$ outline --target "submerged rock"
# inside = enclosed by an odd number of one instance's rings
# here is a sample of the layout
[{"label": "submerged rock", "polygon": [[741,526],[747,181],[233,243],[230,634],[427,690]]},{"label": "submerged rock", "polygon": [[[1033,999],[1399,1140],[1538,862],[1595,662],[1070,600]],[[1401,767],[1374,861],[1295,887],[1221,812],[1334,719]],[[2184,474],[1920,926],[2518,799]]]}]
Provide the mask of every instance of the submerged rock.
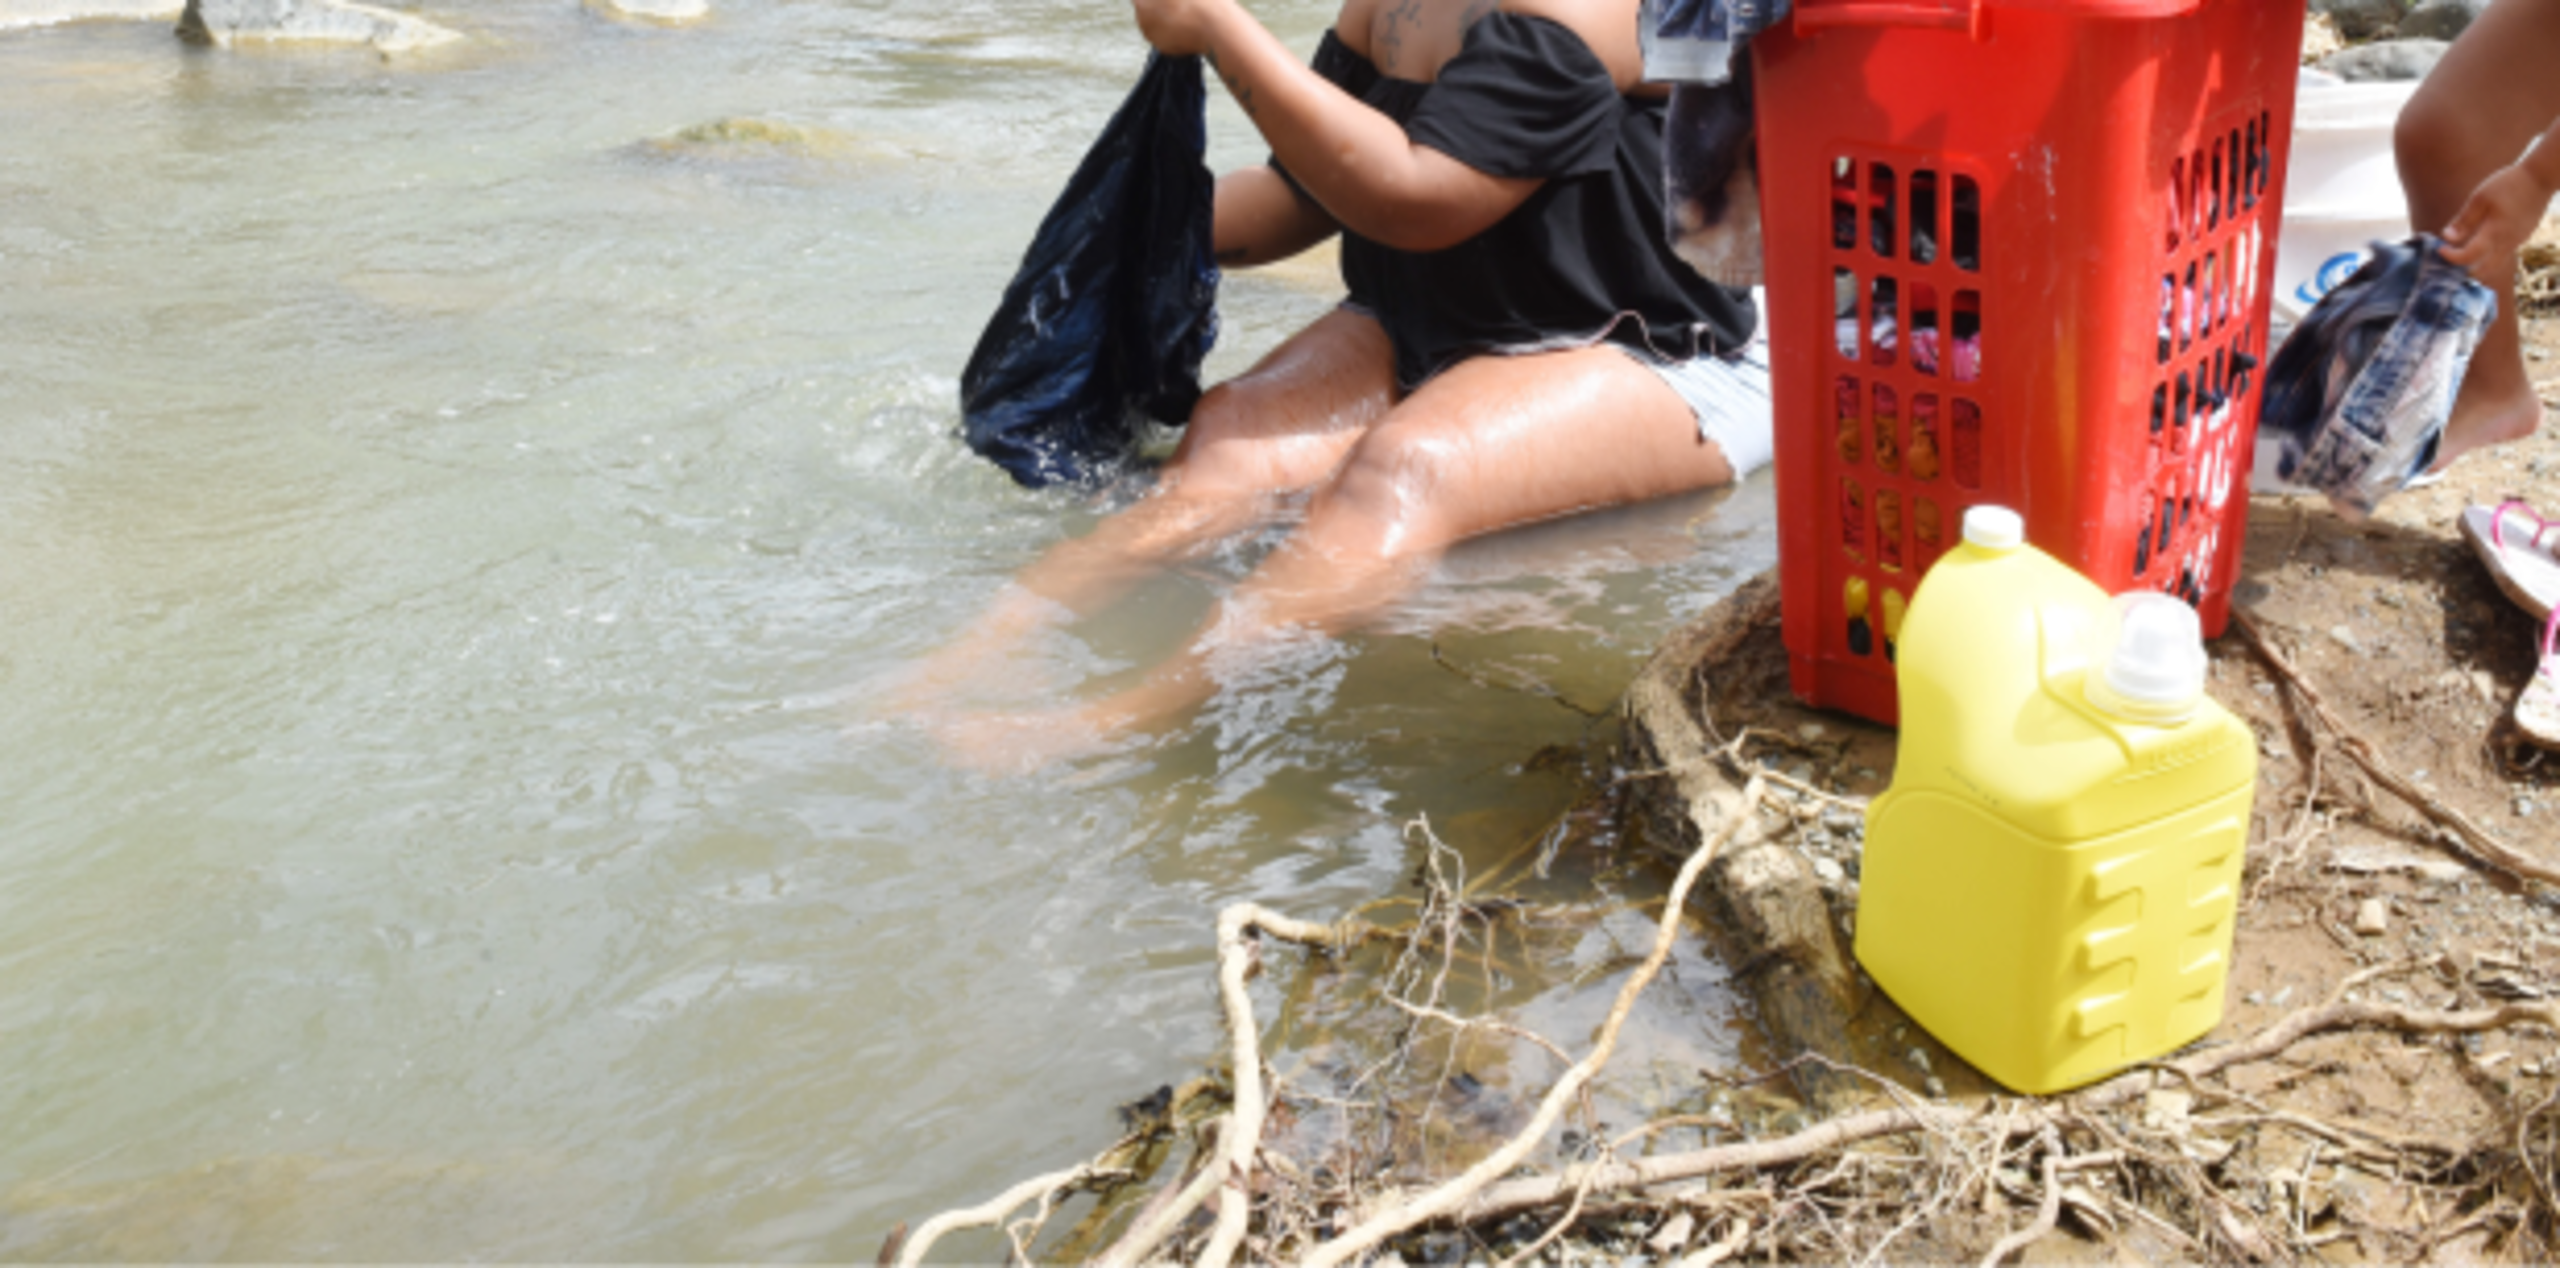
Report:
[{"label": "submerged rock", "polygon": [[687,126],[678,130],[630,143],[622,152],[636,158],[748,165],[773,164],[869,170],[911,162],[931,154],[930,145],[909,139],[880,137],[828,128],[753,117],[730,117]]},{"label": "submerged rock", "polygon": [[590,7],[609,16],[659,25],[685,25],[707,18],[710,11],[707,0],[588,0]]},{"label": "submerged rock", "polygon": [[642,143],[649,148],[666,153],[693,153],[728,150],[739,151],[786,150],[818,155],[852,148],[851,138],[826,129],[754,117],[733,117],[692,125]]},{"label": "submerged rock", "polygon": [[240,43],[315,43],[370,46],[385,54],[413,51],[457,40],[458,33],[413,16],[345,0],[188,0],[179,18],[178,35],[191,41],[227,48]]},{"label": "submerged rock", "polygon": [[183,8],[182,0],[0,0],[0,31],[96,20],[168,20],[179,16]]}]

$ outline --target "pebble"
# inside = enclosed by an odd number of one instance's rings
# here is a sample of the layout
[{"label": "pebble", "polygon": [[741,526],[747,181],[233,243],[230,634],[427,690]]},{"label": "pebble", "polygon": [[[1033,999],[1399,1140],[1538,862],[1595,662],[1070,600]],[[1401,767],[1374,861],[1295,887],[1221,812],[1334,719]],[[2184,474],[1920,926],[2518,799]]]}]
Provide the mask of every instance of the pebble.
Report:
[{"label": "pebble", "polygon": [[2353,923],[2354,932],[2363,936],[2380,936],[2388,931],[2389,920],[2387,907],[2383,900],[2377,897],[2368,897],[2360,902]]},{"label": "pebble", "polygon": [[1916,1047],[1909,1050],[1906,1057],[1910,1063],[1925,1074],[1930,1073],[1932,1069],[1930,1061],[1925,1051]]},{"label": "pebble", "polygon": [[2332,628],[2329,632],[2331,638],[2352,653],[2362,654],[2364,650],[2351,627],[2341,624]]},{"label": "pebble", "polygon": [[1924,1085],[1929,1095],[1935,1098],[1944,1098],[1948,1092],[1941,1078],[1931,1075],[1924,1080]]},{"label": "pebble", "polygon": [[1846,879],[1846,872],[1840,863],[1829,857],[1817,857],[1812,862],[1812,869],[1819,880],[1826,886],[1837,885]]},{"label": "pebble", "polygon": [[2518,818],[2531,818],[2535,813],[2537,808],[2535,802],[2529,797],[2520,796],[2515,801],[2515,813]]},{"label": "pebble", "polygon": [[1798,727],[1798,733],[1801,738],[1807,741],[1819,740],[1827,734],[1826,728],[1820,724],[1808,722]]},{"label": "pebble", "polygon": [[2270,1002],[2272,1006],[2280,1008],[2286,1004],[2294,993],[2294,987],[2290,983],[2278,991],[2272,998]]}]

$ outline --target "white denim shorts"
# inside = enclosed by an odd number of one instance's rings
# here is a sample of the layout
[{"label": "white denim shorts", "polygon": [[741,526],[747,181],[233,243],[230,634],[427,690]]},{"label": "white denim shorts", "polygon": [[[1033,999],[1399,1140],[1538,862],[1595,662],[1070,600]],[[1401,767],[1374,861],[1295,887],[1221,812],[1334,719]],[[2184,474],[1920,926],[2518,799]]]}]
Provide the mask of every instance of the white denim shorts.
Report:
[{"label": "white denim shorts", "polygon": [[1756,339],[1730,354],[1705,354],[1686,360],[1672,360],[1650,350],[1612,341],[1610,345],[1653,371],[1691,407],[1702,438],[1716,445],[1724,455],[1737,481],[1771,462],[1774,450],[1774,428],[1770,370],[1766,343]]},{"label": "white denim shorts", "polygon": [[[1752,338],[1739,349],[1728,353],[1706,353],[1684,360],[1674,359],[1650,348],[1606,339],[1607,329],[1593,335],[1561,337],[1538,343],[1491,348],[1479,355],[1520,355],[1607,344],[1658,375],[1691,408],[1702,438],[1716,445],[1725,457],[1737,481],[1770,463],[1774,452],[1774,425],[1764,308]],[[1345,299],[1340,308],[1377,321],[1377,314],[1364,305]]]}]

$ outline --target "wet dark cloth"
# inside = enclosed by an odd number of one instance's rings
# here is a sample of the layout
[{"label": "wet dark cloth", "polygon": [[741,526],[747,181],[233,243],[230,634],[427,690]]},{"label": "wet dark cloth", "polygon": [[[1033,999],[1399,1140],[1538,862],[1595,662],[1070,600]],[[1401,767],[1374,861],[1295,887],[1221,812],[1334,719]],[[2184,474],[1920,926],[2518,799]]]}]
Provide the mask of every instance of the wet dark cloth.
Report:
[{"label": "wet dark cloth", "polygon": [[1648,80],[1720,84],[1742,60],[1750,37],[1786,19],[1792,11],[1792,0],[1644,0],[1641,20]]},{"label": "wet dark cloth", "polygon": [[2354,274],[2324,295],[2288,337],[2268,365],[2257,439],[2259,465],[2287,484],[2324,493],[2338,512],[2359,519],[2431,464],[2468,363],[2496,308],[2495,293],[2440,256],[2438,240],[2421,234],[2401,244],[2373,243],[2373,255]]},{"label": "wet dark cloth", "polygon": [[1671,255],[1666,243],[1662,174],[1663,105],[1622,96],[1601,59],[1571,30],[1548,19],[1496,12],[1478,22],[1432,84],[1389,78],[1328,31],[1312,63],[1319,74],[1402,125],[1411,139],[1489,175],[1545,181],[1521,206],[1473,239],[1436,252],[1401,251],[1345,231],[1341,270],[1352,302],[1376,314],[1394,346],[1398,382],[1408,390],[1466,356],[1492,350],[1573,346],[1604,338],[1680,360],[1739,348],[1750,336],[1756,316],[1747,294],[1708,284]]},{"label": "wet dark cloth", "polygon": [[1747,44],[1753,35],[1789,17],[1793,0],[1645,0],[1639,21],[1648,80],[1673,83],[1665,167],[1673,250],[1704,276],[1727,285],[1757,285],[1763,273],[1754,101]]},{"label": "wet dark cloth", "polygon": [[1199,368],[1216,335],[1215,300],[1219,277],[1213,254],[1213,180],[1204,163],[1206,102],[1199,58],[1152,55],[1138,83],[1105,128],[1034,235],[1033,242],[962,373],[961,402],[966,443],[1027,486],[1097,483],[1119,471],[1145,436],[1144,418],[1177,425],[1186,422],[1200,394]]}]

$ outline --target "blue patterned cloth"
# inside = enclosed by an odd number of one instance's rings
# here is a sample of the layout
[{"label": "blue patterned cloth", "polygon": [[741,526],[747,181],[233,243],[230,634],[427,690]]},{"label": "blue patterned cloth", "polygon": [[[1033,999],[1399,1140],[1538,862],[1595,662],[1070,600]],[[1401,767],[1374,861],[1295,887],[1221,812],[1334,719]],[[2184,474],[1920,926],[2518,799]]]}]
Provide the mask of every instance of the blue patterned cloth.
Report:
[{"label": "blue patterned cloth", "polygon": [[2436,238],[2420,234],[2404,243],[2375,243],[2373,258],[2322,298],[2293,331],[2268,366],[2258,437],[2258,465],[2290,485],[2324,494],[2340,514],[2359,519],[2430,466],[2470,357],[2496,308],[2495,295],[2461,268],[2442,259]]},{"label": "blue patterned cloth", "polygon": [[1754,34],[1788,18],[1791,0],[1645,0],[1642,25],[1646,78],[1659,82],[1722,83],[1731,75],[1731,63]]}]

